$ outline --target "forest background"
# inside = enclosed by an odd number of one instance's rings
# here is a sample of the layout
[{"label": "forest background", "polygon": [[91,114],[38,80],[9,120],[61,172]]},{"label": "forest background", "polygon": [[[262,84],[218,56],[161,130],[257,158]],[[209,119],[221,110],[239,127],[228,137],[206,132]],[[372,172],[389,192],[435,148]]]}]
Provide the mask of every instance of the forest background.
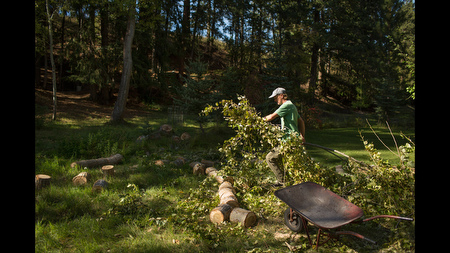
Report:
[{"label": "forest background", "polygon": [[[238,94],[244,94],[255,107],[264,112],[270,112],[267,97],[273,89],[280,86],[285,87],[293,100],[301,101],[302,110],[312,108],[321,99],[334,99],[346,107],[376,113],[381,122],[388,120],[403,106],[413,107],[415,95],[415,2],[407,0],[365,1],[348,0],[330,1],[311,0],[281,1],[203,0],[163,1],[95,0],[49,1],[37,0],[35,6],[35,87],[49,89],[51,81],[55,78],[54,88],[59,91],[90,90],[90,99],[101,104],[113,104],[123,82],[126,89],[125,99],[142,101],[149,104],[182,105],[192,113],[197,113],[208,103],[233,98]],[[128,75],[128,84],[122,76],[125,54],[130,54],[132,70]],[[131,50],[125,50],[124,42],[131,34]],[[52,74],[50,44],[51,44],[55,70]],[[49,39],[49,30],[52,34],[52,44]]]}]

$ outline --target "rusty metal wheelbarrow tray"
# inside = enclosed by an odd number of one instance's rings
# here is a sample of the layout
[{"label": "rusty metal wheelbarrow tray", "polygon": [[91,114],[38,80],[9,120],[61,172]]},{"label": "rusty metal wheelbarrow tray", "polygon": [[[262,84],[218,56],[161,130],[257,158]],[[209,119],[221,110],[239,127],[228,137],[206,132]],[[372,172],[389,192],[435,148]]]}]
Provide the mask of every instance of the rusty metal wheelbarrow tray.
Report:
[{"label": "rusty metal wheelbarrow tray", "polygon": [[[306,224],[306,220],[310,222],[319,228],[316,246],[318,249],[320,235],[321,231],[335,229],[353,222],[362,222],[378,218],[392,218],[412,221],[413,219],[409,218],[389,215],[380,215],[361,220],[360,219],[364,214],[363,210],[340,196],[318,184],[311,182],[304,182],[299,184],[280,189],[274,192],[275,196],[287,204],[291,209],[291,222],[294,212],[298,213],[303,221],[303,226],[307,233],[310,244],[309,233]],[[337,231],[334,235],[348,234],[375,243],[377,243],[361,235],[351,231]]]}]

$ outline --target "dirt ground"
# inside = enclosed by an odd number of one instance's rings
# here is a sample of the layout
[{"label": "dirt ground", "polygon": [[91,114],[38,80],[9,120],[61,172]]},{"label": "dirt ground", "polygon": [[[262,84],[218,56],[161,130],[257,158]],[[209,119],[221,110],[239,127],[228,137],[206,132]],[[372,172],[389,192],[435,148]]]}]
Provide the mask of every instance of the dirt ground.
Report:
[{"label": "dirt ground", "polygon": [[[88,92],[83,91],[79,92],[73,91],[64,91],[62,92],[57,92],[57,116],[72,119],[101,118],[105,118],[110,119],[115,104],[109,105],[101,105],[90,100],[90,96]],[[35,104],[42,106],[46,110],[42,115],[46,118],[51,118],[53,105],[52,98],[52,90],[44,90],[39,88],[35,88]],[[124,119],[131,118],[138,116],[144,116],[150,114],[149,112],[142,103],[137,104],[128,102],[123,115]]]}]

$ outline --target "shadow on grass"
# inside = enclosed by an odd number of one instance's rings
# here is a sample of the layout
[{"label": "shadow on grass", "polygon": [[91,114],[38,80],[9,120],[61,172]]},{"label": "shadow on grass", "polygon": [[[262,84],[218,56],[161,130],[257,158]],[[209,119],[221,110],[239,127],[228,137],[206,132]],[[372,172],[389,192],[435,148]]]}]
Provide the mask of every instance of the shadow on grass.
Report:
[{"label": "shadow on grass", "polygon": [[[382,157],[394,161],[398,160],[398,158],[383,146],[370,129],[369,127],[349,127],[347,128],[338,128],[319,130],[310,130],[306,132],[306,141],[312,143],[320,145],[340,151],[358,160],[366,162],[370,162],[369,154],[365,150],[364,146],[359,133],[360,130],[366,141],[374,143],[375,147],[382,153]],[[336,157],[324,150],[319,148],[307,146],[307,149],[312,158],[324,165],[330,167],[345,163],[340,159]],[[384,127],[375,127],[374,129],[384,143],[392,150],[396,152],[395,144],[388,129]],[[392,130],[399,146],[404,145],[407,141],[400,136],[400,130]],[[402,132],[406,135],[412,137],[413,142],[415,139],[414,129],[409,129]]]}]

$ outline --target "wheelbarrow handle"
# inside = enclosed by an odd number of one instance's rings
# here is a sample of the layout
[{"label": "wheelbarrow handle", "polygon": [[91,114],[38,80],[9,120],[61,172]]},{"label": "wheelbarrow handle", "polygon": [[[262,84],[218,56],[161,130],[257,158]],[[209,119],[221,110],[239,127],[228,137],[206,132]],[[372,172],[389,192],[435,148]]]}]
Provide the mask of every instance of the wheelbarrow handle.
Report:
[{"label": "wheelbarrow handle", "polygon": [[363,235],[350,231],[338,231],[334,233],[337,235],[345,234],[350,235],[352,235],[361,239],[363,239],[370,242],[374,244],[377,244],[377,242],[372,240],[368,238],[363,236]]},{"label": "wheelbarrow handle", "polygon": [[362,222],[364,222],[379,218],[390,218],[404,220],[411,221],[415,220],[413,218],[403,217],[391,215],[377,215],[379,216],[374,216],[369,218],[363,219]]}]

